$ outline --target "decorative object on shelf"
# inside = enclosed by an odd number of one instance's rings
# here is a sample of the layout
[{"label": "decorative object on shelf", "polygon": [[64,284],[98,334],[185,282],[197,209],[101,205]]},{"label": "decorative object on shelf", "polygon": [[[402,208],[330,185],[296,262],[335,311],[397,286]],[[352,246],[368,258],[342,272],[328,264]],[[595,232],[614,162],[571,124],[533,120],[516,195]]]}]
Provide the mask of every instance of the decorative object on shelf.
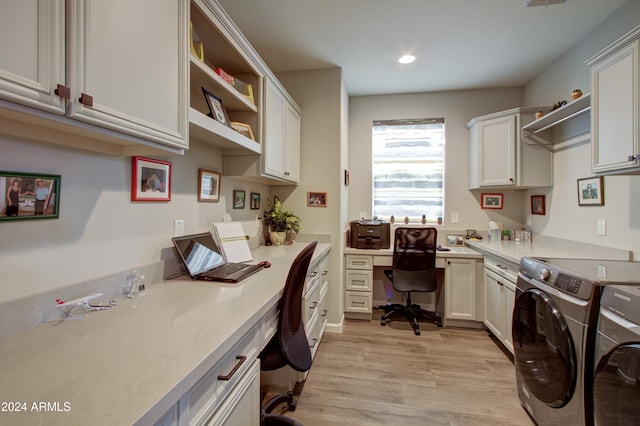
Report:
[{"label": "decorative object on shelf", "polygon": [[253,89],[251,84],[243,81],[236,77],[232,77],[232,83],[233,87],[252,103],[255,104]]},{"label": "decorative object on shelf", "polygon": [[405,224],[409,224],[409,220],[410,220],[408,216],[405,216],[404,218],[404,222]]},{"label": "decorative object on shelf", "polygon": [[132,158],[132,182],[131,201],[171,201],[171,181],[172,163],[154,159],[136,156]]},{"label": "decorative object on shelf", "polygon": [[4,195],[0,201],[0,221],[26,219],[50,219],[59,217],[60,197],[60,187],[61,175],[23,173],[23,172],[0,171],[0,187]]},{"label": "decorative object on shelf", "polygon": [[597,205],[601,206],[604,205],[604,178],[601,176],[597,177],[577,179],[578,201],[578,205],[581,206]]},{"label": "decorative object on shelf", "polygon": [[443,217],[439,216],[437,219],[437,223],[438,225],[442,225],[443,221]]},{"label": "decorative object on shelf", "polygon": [[572,100],[575,100],[581,97],[583,93],[582,92],[580,89],[576,89],[572,91],[571,96]]},{"label": "decorative object on shelf", "polygon": [[199,169],[198,186],[198,202],[219,202],[220,193],[221,173],[202,169]]},{"label": "decorative object on shelf", "polygon": [[544,111],[540,110],[536,112],[535,113],[535,118],[538,119],[542,118],[545,114]]},{"label": "decorative object on shelf", "polygon": [[553,106],[551,111],[555,111],[555,110],[560,108],[567,104],[567,102],[566,100],[563,100],[556,102]]},{"label": "decorative object on shelf", "polygon": [[214,119],[222,124],[230,127],[230,122],[226,111],[224,107],[220,98],[208,91],[202,86],[202,90],[206,101],[210,111],[208,115]]},{"label": "decorative object on shelf", "polygon": [[540,215],[544,215],[546,214],[545,203],[545,196],[543,195],[532,195],[531,198],[531,213],[533,214]]},{"label": "decorative object on shelf", "polygon": [[221,68],[219,67],[215,67],[213,71],[217,74],[224,80],[229,84],[232,85],[234,84],[234,77],[227,73]]},{"label": "decorative object on shelf", "polygon": [[231,121],[230,126],[239,133],[248,138],[254,141],[255,141],[254,134],[253,134],[251,126],[249,124]]},{"label": "decorative object on shelf", "polygon": [[199,39],[193,28],[191,21],[189,25],[190,33],[189,31],[190,49],[191,53],[195,56],[202,62],[204,63],[204,50],[203,43]]},{"label": "decorative object on shelf", "polygon": [[509,230],[503,230],[502,233],[502,240],[510,240],[511,238],[511,231]]},{"label": "decorative object on shelf", "polygon": [[426,224],[426,216],[424,213],[422,216],[421,222],[422,224]]},{"label": "decorative object on shelf", "polygon": [[245,205],[246,191],[242,190],[233,190],[233,209],[244,209]]},{"label": "decorative object on shelf", "polygon": [[503,194],[481,193],[481,209],[503,209]]},{"label": "decorative object on shelf", "polygon": [[307,192],[307,206],[314,207],[327,207],[327,192]]},{"label": "decorative object on shelf", "polygon": [[390,219],[390,223],[393,224],[395,223],[395,219],[394,215],[391,215]]},{"label": "decorative object on shelf", "polygon": [[260,208],[261,201],[261,197],[260,193],[250,193],[250,209],[253,210],[259,210]]},{"label": "decorative object on shelf", "polygon": [[274,197],[273,203],[269,202],[269,210],[265,211],[263,217],[265,226],[268,232],[272,244],[276,246],[281,245],[287,237],[287,233],[289,230],[289,240],[292,241],[295,239],[295,235],[302,230],[301,225],[301,219],[290,210],[284,210],[280,200],[276,195]]}]

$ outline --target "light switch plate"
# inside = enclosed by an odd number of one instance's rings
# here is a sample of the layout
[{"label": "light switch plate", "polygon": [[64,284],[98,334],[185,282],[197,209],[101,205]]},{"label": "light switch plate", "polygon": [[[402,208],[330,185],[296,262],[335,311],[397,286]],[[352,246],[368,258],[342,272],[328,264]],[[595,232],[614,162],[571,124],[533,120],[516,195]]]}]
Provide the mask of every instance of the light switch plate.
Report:
[{"label": "light switch plate", "polygon": [[459,215],[456,211],[455,213],[451,213],[451,222],[452,224],[456,224],[459,223]]},{"label": "light switch plate", "polygon": [[606,223],[605,219],[597,219],[597,234],[603,236],[607,235],[606,234]]},{"label": "light switch plate", "polygon": [[174,237],[184,236],[184,220],[175,220],[174,223]]}]

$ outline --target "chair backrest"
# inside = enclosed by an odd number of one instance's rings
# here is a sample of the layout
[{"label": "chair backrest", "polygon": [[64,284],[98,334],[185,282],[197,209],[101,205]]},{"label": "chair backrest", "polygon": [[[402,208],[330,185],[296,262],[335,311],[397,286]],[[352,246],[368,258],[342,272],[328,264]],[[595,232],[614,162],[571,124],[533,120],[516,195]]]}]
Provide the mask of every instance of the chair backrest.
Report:
[{"label": "chair backrest", "polygon": [[392,281],[394,289],[401,291],[419,291],[426,292],[435,291],[437,287],[437,278],[435,265],[436,253],[437,229],[432,227],[425,228],[407,227],[399,227],[395,229]]},{"label": "chair backrest", "polygon": [[279,306],[279,314],[278,333],[281,352],[289,365],[297,371],[307,371],[311,366],[312,362],[311,353],[302,318],[302,295],[309,265],[318,241],[313,241],[304,248],[295,259],[290,269]]}]

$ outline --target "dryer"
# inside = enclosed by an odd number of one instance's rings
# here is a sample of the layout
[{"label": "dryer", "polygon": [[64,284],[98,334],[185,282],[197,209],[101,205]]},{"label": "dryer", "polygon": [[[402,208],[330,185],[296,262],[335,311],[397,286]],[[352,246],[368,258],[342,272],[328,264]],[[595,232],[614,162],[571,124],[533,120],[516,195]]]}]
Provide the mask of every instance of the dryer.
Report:
[{"label": "dryer", "polygon": [[594,419],[596,425],[636,425],[640,423],[640,287],[632,286],[606,286],[603,291],[599,313],[595,346],[595,368],[593,377],[593,399]]}]

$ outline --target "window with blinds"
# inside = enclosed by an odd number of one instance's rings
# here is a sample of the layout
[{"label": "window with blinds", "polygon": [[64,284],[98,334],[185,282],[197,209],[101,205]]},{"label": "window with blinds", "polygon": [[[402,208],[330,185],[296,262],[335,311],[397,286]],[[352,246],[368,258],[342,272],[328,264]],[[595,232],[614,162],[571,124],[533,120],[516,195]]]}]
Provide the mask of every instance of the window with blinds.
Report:
[{"label": "window with blinds", "polygon": [[393,215],[399,222],[407,215],[412,222],[421,221],[423,214],[429,222],[434,222],[443,215],[444,190],[443,186],[445,134],[444,117],[433,119],[395,120],[374,121],[372,144],[373,215],[386,221]]}]

